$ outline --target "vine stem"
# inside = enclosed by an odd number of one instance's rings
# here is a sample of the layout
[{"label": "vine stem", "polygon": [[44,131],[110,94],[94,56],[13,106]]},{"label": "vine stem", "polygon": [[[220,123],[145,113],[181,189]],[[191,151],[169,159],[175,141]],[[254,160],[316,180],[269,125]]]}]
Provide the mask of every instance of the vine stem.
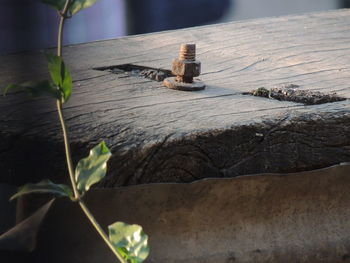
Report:
[{"label": "vine stem", "polygon": [[77,191],[77,186],[76,181],[74,175],[73,163],[72,162],[71,153],[68,135],[68,131],[66,127],[62,109],[62,104],[61,100],[57,100],[56,102],[60,121],[63,133],[66,156],[66,159],[70,178],[73,189],[75,199],[80,199],[80,195],[78,189]]},{"label": "vine stem", "polygon": [[98,223],[83,201],[79,201],[79,204],[92,224],[103,239],[105,242],[113,252],[118,259],[123,263],[127,263],[127,262],[118,252],[115,248],[102,228]]},{"label": "vine stem", "polygon": [[[74,172],[72,160],[70,147],[68,135],[68,131],[66,127],[62,109],[62,102],[60,99],[56,101],[58,112],[63,132],[65,149],[66,154],[66,158],[68,169],[69,174],[71,182],[73,189],[75,199],[79,199],[80,197],[79,191],[77,190],[77,186],[76,181],[74,176]],[[61,13],[60,14],[60,20],[58,32],[58,37],[57,56],[62,57],[62,50],[63,30],[64,24],[69,7],[71,3],[71,0],[67,0]]]},{"label": "vine stem", "polygon": [[62,12],[59,12],[60,18],[60,20],[58,32],[58,41],[57,52],[57,56],[61,57],[62,55],[63,30],[65,20],[67,16],[68,11],[71,4],[71,0],[67,0],[63,8]]},{"label": "vine stem", "polygon": [[[66,157],[67,164],[70,178],[73,189],[75,199],[77,200],[80,206],[87,217],[96,230],[121,263],[128,263],[122,256],[115,248],[104,231],[88,208],[83,201],[79,192],[77,188],[77,183],[74,175],[74,171],[69,141],[68,131],[66,126],[62,108],[62,101],[57,99],[57,108],[62,129],[63,133],[65,149]],[[57,56],[62,57],[63,30],[65,21],[69,8],[71,4],[71,0],[67,0],[62,11],[59,12],[60,18],[58,33]]]}]

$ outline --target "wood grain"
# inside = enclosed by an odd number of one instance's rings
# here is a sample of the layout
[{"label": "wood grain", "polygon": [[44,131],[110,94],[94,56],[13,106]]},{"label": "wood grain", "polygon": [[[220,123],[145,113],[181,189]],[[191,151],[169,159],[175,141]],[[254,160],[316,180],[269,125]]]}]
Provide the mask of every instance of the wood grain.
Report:
[{"label": "wood grain", "polygon": [[[313,14],[262,19],[199,27],[95,42],[65,47],[64,52],[66,63],[71,69],[75,84],[74,95],[64,109],[70,134],[75,161],[87,154],[89,149],[103,139],[111,148],[113,156],[109,164],[109,173],[102,185],[109,186],[157,182],[187,182],[206,177],[227,177],[264,172],[292,172],[329,166],[350,159],[350,100],[313,106],[242,95],[242,93],[261,87],[271,88],[289,84],[299,85],[303,89],[334,93],[350,99],[350,10],[341,10]],[[64,163],[62,139],[54,102],[45,98],[30,101],[22,94],[11,94],[4,98],[0,98],[0,156],[1,182],[17,184],[49,177],[57,181],[65,180],[66,170]],[[166,89],[161,83],[137,77],[120,78],[115,74],[92,69],[128,63],[157,68],[170,69],[172,59],[177,56],[180,43],[192,42],[197,44],[197,57],[202,63],[202,74],[200,78],[208,87],[202,92],[183,92]],[[7,83],[47,77],[47,70],[43,56],[38,51],[1,57],[0,84],[3,88]]]}]

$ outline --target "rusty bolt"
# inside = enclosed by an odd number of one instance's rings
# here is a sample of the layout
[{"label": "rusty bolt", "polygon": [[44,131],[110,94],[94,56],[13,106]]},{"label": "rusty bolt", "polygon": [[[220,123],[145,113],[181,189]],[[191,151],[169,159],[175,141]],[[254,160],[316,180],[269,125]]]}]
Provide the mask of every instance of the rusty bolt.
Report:
[{"label": "rusty bolt", "polygon": [[195,44],[182,44],[180,50],[179,58],[174,59],[172,66],[172,73],[177,76],[178,83],[179,82],[181,82],[192,83],[193,79],[193,77],[196,77],[200,75],[201,62],[195,60],[195,48],[196,48]]},{"label": "rusty bolt", "polygon": [[195,51],[196,47],[195,44],[182,44],[180,49],[179,58],[173,59],[172,69],[172,73],[177,77],[166,78],[164,81],[164,85],[172,89],[182,90],[189,91],[201,90],[205,88],[204,84],[198,81],[194,81],[193,78],[200,75],[201,63],[195,59]]}]

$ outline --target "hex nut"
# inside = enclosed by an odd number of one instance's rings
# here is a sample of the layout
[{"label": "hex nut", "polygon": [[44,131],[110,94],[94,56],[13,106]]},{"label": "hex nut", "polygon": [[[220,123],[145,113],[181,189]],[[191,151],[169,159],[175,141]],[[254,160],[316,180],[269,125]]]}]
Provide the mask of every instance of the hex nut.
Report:
[{"label": "hex nut", "polygon": [[200,74],[201,69],[201,65],[200,61],[194,60],[195,61],[185,60],[181,60],[177,58],[173,60],[172,69],[172,74],[177,75],[175,76],[195,77],[199,76]]}]

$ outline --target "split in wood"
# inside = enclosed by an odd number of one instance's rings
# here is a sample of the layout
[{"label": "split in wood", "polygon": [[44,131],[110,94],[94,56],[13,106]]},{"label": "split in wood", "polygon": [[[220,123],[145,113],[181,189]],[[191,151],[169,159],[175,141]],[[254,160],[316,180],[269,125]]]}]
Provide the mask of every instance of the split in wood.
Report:
[{"label": "split in wood", "polygon": [[166,78],[174,76],[171,72],[170,70],[152,68],[150,67],[141,66],[130,64],[122,64],[124,65],[120,65],[105,67],[93,68],[97,70],[105,71],[120,75],[119,77],[121,78],[133,76],[136,77],[140,77],[149,79],[160,82],[164,80]]},{"label": "split in wood", "polygon": [[167,87],[173,89],[185,91],[192,91],[203,90],[206,85],[199,81],[194,81],[193,78],[200,75],[201,65],[200,61],[196,60],[195,56],[195,52],[196,48],[195,44],[182,44],[180,48],[179,58],[175,58],[172,64],[172,73],[175,77],[166,78],[163,83]]},{"label": "split in wood", "polygon": [[305,90],[299,89],[300,87],[294,84],[290,84],[285,86],[277,88],[273,88],[269,89],[262,87],[259,88],[250,92],[244,93],[244,95],[250,95],[262,97],[270,98],[282,101],[290,101],[300,103],[307,105],[315,105],[346,100],[347,99],[343,97],[339,97],[336,93],[324,93],[317,91]]}]

